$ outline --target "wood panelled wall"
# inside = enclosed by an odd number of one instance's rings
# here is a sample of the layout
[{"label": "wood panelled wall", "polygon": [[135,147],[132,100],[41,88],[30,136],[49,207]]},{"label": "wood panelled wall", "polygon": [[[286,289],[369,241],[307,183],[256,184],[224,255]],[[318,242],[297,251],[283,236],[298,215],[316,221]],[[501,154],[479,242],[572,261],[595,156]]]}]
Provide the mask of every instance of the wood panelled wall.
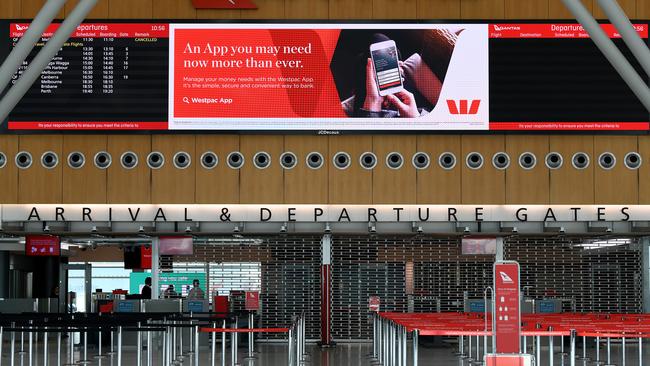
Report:
[{"label": "wood panelled wall", "polygon": [[[650,177],[650,136],[534,136],[496,135],[490,136],[430,135],[281,136],[219,135],[91,135],[87,136],[69,135],[0,136],[0,152],[5,153],[9,161],[0,171],[0,203],[328,203],[517,204],[623,203],[628,204],[650,204],[650,185],[640,184]],[[88,18],[187,19],[540,19],[572,18],[560,0],[256,0],[259,10],[195,10],[189,0],[100,0]],[[31,18],[37,13],[45,0],[0,0],[0,18]],[[650,3],[646,0],[618,0],[630,18],[650,18]],[[645,162],[639,170],[630,170],[623,166],[624,155],[632,150],[640,152]],[[588,169],[576,170],[570,165],[571,156],[578,151],[589,153],[592,162]],[[613,170],[602,170],[596,163],[598,155],[606,151],[614,153],[619,160]],[[97,169],[92,162],[93,156],[104,149],[113,155],[113,164],[106,170]],[[29,170],[18,169],[13,160],[17,152],[23,150],[30,151],[35,161]],[[146,156],[152,150],[165,154],[166,163],[162,169],[153,170],[146,167]],[[553,150],[564,155],[564,167],[550,171],[544,164],[544,156]],[[491,164],[492,155],[499,151],[506,151],[513,161],[505,171],[495,169]],[[432,159],[429,169],[416,170],[410,162],[415,151],[425,151]],[[234,170],[226,165],[226,155],[233,151],[242,151],[247,161],[242,169]],[[298,165],[292,170],[281,169],[278,160],[282,151],[291,151],[299,157]],[[82,151],[88,161],[82,169],[70,169],[65,160],[71,151]],[[454,153],[459,161],[454,169],[442,170],[437,163],[438,157],[445,150]],[[56,151],[61,161],[55,169],[45,169],[38,163],[44,151]],[[252,163],[253,155],[260,150],[271,154],[273,163],[265,170],[256,169]],[[484,167],[475,171],[465,166],[465,155],[474,151],[484,154]],[[137,168],[126,170],[119,164],[120,156],[127,151],[133,151],[141,158]],[[173,155],[181,150],[192,155],[192,166],[181,170],[172,166]],[[339,151],[348,152],[352,158],[352,165],[343,171],[332,165],[332,156]],[[378,166],[372,170],[363,169],[358,162],[359,156],[369,150],[378,156]],[[306,167],[305,156],[312,151],[320,152],[325,158],[323,168],[315,170]],[[533,152],[538,160],[536,167],[527,171],[518,166],[518,156],[524,152]],[[404,166],[398,170],[389,169],[385,164],[386,154],[396,151],[404,156]],[[218,154],[219,164],[213,169],[204,169],[200,164],[200,155],[208,150]],[[595,0],[583,0],[598,18],[604,17]],[[70,12],[77,0],[69,0],[60,16]]]},{"label": "wood panelled wall", "polygon": [[[242,135],[78,135],[70,136],[48,135],[0,135],[0,151],[7,156],[7,163],[0,171],[0,203],[263,203],[458,204],[650,204],[648,185],[639,183],[650,179],[650,136],[607,136],[445,135],[314,136]],[[29,169],[17,169],[14,159],[18,151],[29,151],[35,161]],[[588,153],[591,162],[587,169],[575,170],[570,161],[576,152]],[[564,163],[560,169],[551,170],[545,166],[545,157],[550,151],[562,154]],[[53,169],[41,167],[40,158],[47,150],[57,153],[61,162]],[[411,164],[415,152],[426,152],[432,160],[429,167],[420,171]],[[80,169],[69,168],[66,157],[73,151],[80,151],[86,158],[86,164]],[[98,169],[93,162],[94,155],[105,150],[113,156],[109,169]],[[628,152],[640,152],[643,162],[639,170],[628,169],[623,163]],[[145,161],[151,151],[161,152],[166,159],[161,169],[150,169]],[[119,159],[127,150],[138,154],[139,162],[133,170],[122,167]],[[457,158],[456,166],[448,171],[439,167],[438,158],[444,152],[452,152]],[[491,158],[498,152],[506,152],[512,160],[506,170],[495,169]],[[227,154],[240,150],[246,161],[241,169],[232,169],[227,164]],[[173,155],[182,151],[191,155],[192,162],[188,168],[180,169],[173,166]],[[253,155],[263,151],[271,155],[271,165],[263,170],[253,166]],[[373,170],[361,168],[359,159],[364,152],[375,152],[378,162]],[[614,153],[617,162],[613,169],[605,170],[598,165],[598,157],[605,152]],[[296,168],[283,169],[278,159],[284,151],[294,153],[298,160]],[[469,169],[465,162],[467,155],[474,152],[481,153],[485,161],[480,169]],[[206,169],[201,164],[201,155],[209,151],[217,153],[219,163],[214,169]],[[523,169],[519,164],[519,156],[526,152],[534,153],[538,162],[533,169]],[[331,161],[338,152],[349,153],[352,162],[347,169],[339,169]],[[305,158],[312,152],[320,152],[325,160],[321,169],[310,169]],[[387,155],[399,152],[405,160],[401,169],[391,169],[386,164]]]}]

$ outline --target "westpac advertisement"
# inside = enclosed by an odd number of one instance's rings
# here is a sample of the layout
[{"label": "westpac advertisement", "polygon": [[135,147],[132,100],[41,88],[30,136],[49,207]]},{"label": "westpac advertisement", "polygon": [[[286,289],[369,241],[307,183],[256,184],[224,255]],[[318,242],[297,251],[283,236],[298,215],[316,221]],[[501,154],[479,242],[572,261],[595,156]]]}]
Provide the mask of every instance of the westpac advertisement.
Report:
[{"label": "westpac advertisement", "polygon": [[489,130],[489,93],[488,24],[170,24],[169,103],[169,129],[230,130]]}]

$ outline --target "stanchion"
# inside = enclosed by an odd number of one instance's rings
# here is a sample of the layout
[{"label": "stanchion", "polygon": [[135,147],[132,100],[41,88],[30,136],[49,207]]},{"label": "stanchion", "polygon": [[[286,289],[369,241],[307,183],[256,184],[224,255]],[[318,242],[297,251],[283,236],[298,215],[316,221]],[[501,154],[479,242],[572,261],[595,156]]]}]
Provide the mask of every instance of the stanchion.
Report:
[{"label": "stanchion", "polygon": [[96,359],[104,359],[105,357],[102,353],[102,331],[101,326],[98,330],[98,354],[92,358]]},{"label": "stanchion", "polygon": [[122,326],[118,326],[118,331],[117,329],[118,334],[117,339],[118,337],[117,344],[117,366],[122,366]]},{"label": "stanchion", "polygon": [[151,335],[151,331],[147,331],[147,366],[151,366],[153,365],[152,354],[153,356],[152,348]]},{"label": "stanchion", "polygon": [[643,358],[642,354],[643,354],[642,342],[642,338],[641,335],[638,339],[638,353],[639,365],[643,365]]},{"label": "stanchion", "polygon": [[396,358],[397,362],[396,365],[398,366],[402,366],[401,364],[402,354],[402,350],[401,345],[402,347],[401,336],[401,328],[398,324],[395,327],[395,338]]},{"label": "stanchion", "polygon": [[607,337],[606,342],[607,348],[606,352],[607,356],[607,362],[605,366],[616,366],[611,363],[611,338],[609,337]]},{"label": "stanchion", "polygon": [[376,315],[373,311],[372,315],[373,333],[373,347],[372,356],[373,360],[378,358],[377,357],[377,322]]},{"label": "stanchion", "polygon": [[[49,366],[48,359],[48,328],[44,326],[43,341],[43,365],[45,366]],[[1,334],[0,336],[0,342],[1,340]],[[0,343],[0,348],[1,346],[1,341]]]},{"label": "stanchion", "polygon": [[32,321],[30,319],[30,326],[28,327],[29,333],[28,340],[29,338],[28,345],[28,360],[29,366],[33,366],[33,334],[31,325]]},{"label": "stanchion", "polygon": [[541,366],[541,339],[540,335],[537,335],[536,338],[536,366]]},{"label": "stanchion", "polygon": [[293,328],[292,326],[289,330],[288,337],[288,365],[290,366],[294,366],[293,357]]},{"label": "stanchion", "polygon": [[[248,332],[248,353],[244,360],[249,361],[251,361],[255,359],[254,352],[254,333],[250,332],[249,334]],[[254,313],[250,311],[248,318],[248,328],[253,330],[254,326]]]},{"label": "stanchion", "polygon": [[[226,340],[227,340],[225,332],[222,332],[222,352],[221,357],[222,361],[221,366],[226,366]],[[226,329],[227,327],[227,323],[225,319],[223,321],[223,328]]]},{"label": "stanchion", "polygon": [[419,332],[417,329],[413,331],[413,366],[418,366],[418,346],[419,336]]},{"label": "stanchion", "polygon": [[600,359],[600,337],[597,336],[595,342],[596,340],[596,351],[595,349],[596,355],[596,359],[594,362],[595,365],[603,365],[603,363]]},{"label": "stanchion", "polygon": [[[553,366],[554,362],[554,345],[553,340],[554,342],[554,338],[551,334],[551,336],[549,336],[549,366]],[[548,329],[552,331],[552,328],[550,328]]]},{"label": "stanchion", "polygon": [[[15,330],[12,330],[11,337],[11,341],[10,360],[11,360],[10,363],[11,366],[14,366],[14,361],[15,361],[14,357],[15,351]],[[15,323],[12,323],[12,328],[15,329]]]},{"label": "stanchion", "polygon": [[194,356],[195,362],[195,366],[199,366],[200,346],[199,329],[199,325],[195,326],[195,335],[194,333],[195,341],[195,352]]},{"label": "stanchion", "polygon": [[68,358],[68,363],[64,366],[74,366],[78,364],[74,361],[74,332],[71,331],[73,330],[69,330],[68,333],[68,341],[69,345]]},{"label": "stanchion", "polygon": [[461,356],[459,357],[464,358],[465,354],[464,349],[464,337],[462,334],[459,338],[459,347],[458,356]]},{"label": "stanchion", "polygon": [[623,336],[621,340],[622,342],[622,366],[626,366],[626,339],[624,335]]},{"label": "stanchion", "polygon": [[61,343],[61,329],[59,329],[59,330],[57,333],[57,366],[61,365],[62,358],[61,349],[62,344]]},{"label": "stanchion", "polygon": [[[216,333],[211,333],[211,366],[216,366]],[[212,324],[213,328],[216,328],[216,322],[213,322]]]},{"label": "stanchion", "polygon": [[142,344],[141,333],[139,329],[141,328],[141,323],[139,322],[137,323],[138,329],[137,334],[136,361],[137,366],[142,366]]},{"label": "stanchion", "polygon": [[[183,332],[183,328],[182,327],[178,329],[179,337],[178,336],[179,344],[179,352],[177,358],[177,362],[178,360],[181,364],[185,357],[185,355],[183,352],[183,337],[184,339]],[[192,317],[192,315],[190,312],[190,317]]]},{"label": "stanchion", "polygon": [[176,327],[177,323],[176,321],[172,321],[170,329],[171,333],[171,338],[170,336],[171,344],[171,360],[172,364],[177,365],[177,348],[176,350],[177,342],[177,331],[178,327]]},{"label": "stanchion", "polygon": [[586,336],[583,336],[582,339],[582,356],[578,358],[578,360],[585,361],[589,361],[590,359],[587,355]]},{"label": "stanchion", "polygon": [[[162,353],[163,365],[167,366],[168,365],[169,365],[167,350],[168,341],[167,340],[167,328],[161,332],[162,334]],[[190,335],[191,337],[191,332]]]},{"label": "stanchion", "polygon": [[[232,332],[231,335],[231,366],[237,366],[238,364],[238,357],[237,350],[238,346],[237,343],[238,339],[238,335],[236,332]],[[238,320],[236,316],[233,329],[238,329],[238,323],[237,325]]]},{"label": "stanchion", "polygon": [[571,330],[570,337],[570,366],[575,366],[576,354],[576,330]]},{"label": "stanchion", "polygon": [[468,353],[466,358],[468,362],[472,363],[474,360],[472,356],[473,351],[472,350],[472,336],[470,335],[468,335]]}]

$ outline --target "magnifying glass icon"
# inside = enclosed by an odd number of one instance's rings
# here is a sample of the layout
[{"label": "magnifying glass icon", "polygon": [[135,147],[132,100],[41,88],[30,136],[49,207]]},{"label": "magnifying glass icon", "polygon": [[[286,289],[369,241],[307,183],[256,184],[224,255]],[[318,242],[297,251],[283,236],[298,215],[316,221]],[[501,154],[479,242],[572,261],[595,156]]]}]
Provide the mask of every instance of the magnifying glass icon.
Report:
[{"label": "magnifying glass icon", "polygon": [[183,97],[183,102],[187,104],[190,104],[190,101],[188,97]]}]

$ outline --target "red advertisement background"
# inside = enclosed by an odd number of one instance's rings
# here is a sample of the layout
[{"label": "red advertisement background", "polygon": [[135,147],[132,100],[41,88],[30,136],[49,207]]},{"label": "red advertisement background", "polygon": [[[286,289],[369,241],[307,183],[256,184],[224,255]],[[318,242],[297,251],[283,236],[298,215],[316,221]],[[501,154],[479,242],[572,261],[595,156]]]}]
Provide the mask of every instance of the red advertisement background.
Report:
[{"label": "red advertisement background", "polygon": [[510,262],[506,263],[501,263],[497,262],[494,266],[495,292],[495,314],[494,319],[495,325],[496,345],[496,349],[495,353],[520,353],[520,308],[519,269],[519,264]]},{"label": "red advertisement background", "polygon": [[[240,118],[251,117],[284,118],[345,117],[329,66],[340,31],[336,30],[297,30],[279,29],[275,30],[253,29],[176,29],[174,43],[174,117],[187,118]],[[270,89],[266,88],[238,88],[218,89],[198,87],[183,88],[184,77],[197,78],[241,77],[264,78],[313,78],[313,88]],[[287,46],[296,46],[303,47],[311,43],[311,54],[286,54],[280,53],[277,57],[245,53],[221,58],[203,53],[184,53],[187,43],[205,48],[206,45],[228,47]],[[237,60],[244,61],[251,57],[259,60],[282,61],[300,61],[303,67],[299,68],[221,68],[184,68],[185,60]],[[232,104],[210,104],[184,103],[184,97],[193,98],[221,98],[232,99]],[[256,82],[243,82],[247,84],[256,84]]]}]

